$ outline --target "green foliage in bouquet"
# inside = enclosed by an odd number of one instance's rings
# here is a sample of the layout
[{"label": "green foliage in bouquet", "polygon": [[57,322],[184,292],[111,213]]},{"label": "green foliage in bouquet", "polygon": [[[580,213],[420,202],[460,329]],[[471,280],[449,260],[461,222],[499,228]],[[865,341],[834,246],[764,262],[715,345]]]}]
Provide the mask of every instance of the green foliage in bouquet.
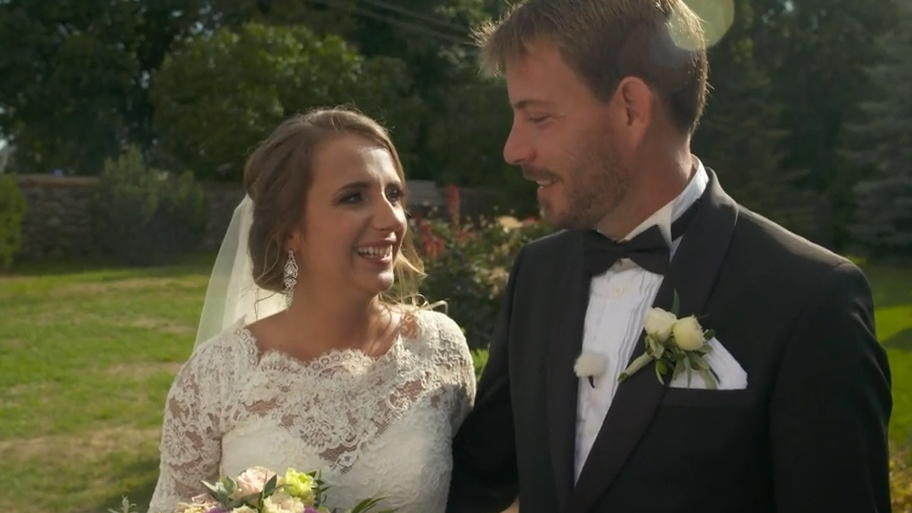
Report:
[{"label": "green foliage in bouquet", "polygon": [[131,148],[117,159],[106,162],[99,187],[92,200],[93,227],[100,250],[122,262],[133,265],[149,265],[169,262],[196,247],[203,238],[207,213],[205,195],[190,173],[177,176],[148,166],[137,148]]},{"label": "green foliage in bouquet", "polygon": [[12,263],[13,257],[20,247],[21,243],[21,228],[23,215],[25,208],[25,202],[14,179],[10,175],[0,176],[0,268],[8,268]]},{"label": "green foliage in bouquet", "polygon": [[417,249],[425,265],[426,276],[421,287],[422,294],[429,302],[446,301],[448,314],[465,330],[468,343],[472,349],[486,348],[491,340],[500,305],[500,298],[505,287],[513,261],[521,246],[550,232],[550,228],[533,220],[522,222],[508,216],[496,218],[481,218],[459,227],[441,220],[416,220],[411,228],[415,236]]},{"label": "green foliage in bouquet", "polygon": [[[208,490],[208,494],[193,497],[190,503],[179,503],[174,513],[381,513],[396,513],[394,509],[374,510],[385,498],[369,498],[361,501],[351,509],[341,512],[325,506],[328,487],[320,478],[319,471],[301,472],[289,467],[283,475],[276,474],[270,470],[262,467],[253,467],[246,470],[235,478],[225,476],[213,483],[202,481],[203,486]],[[135,505],[130,503],[127,498],[123,498],[121,511],[110,509],[108,513],[134,513]]]}]

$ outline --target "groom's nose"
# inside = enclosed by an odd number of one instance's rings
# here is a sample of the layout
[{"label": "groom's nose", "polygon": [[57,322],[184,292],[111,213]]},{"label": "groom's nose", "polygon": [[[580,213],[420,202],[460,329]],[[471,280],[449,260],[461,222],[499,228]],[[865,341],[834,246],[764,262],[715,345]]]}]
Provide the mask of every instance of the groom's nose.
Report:
[{"label": "groom's nose", "polygon": [[504,146],[503,151],[504,160],[508,163],[514,165],[520,165],[531,162],[534,152],[532,148],[528,143],[528,138],[525,134],[525,132],[518,119],[514,118],[514,121]]}]

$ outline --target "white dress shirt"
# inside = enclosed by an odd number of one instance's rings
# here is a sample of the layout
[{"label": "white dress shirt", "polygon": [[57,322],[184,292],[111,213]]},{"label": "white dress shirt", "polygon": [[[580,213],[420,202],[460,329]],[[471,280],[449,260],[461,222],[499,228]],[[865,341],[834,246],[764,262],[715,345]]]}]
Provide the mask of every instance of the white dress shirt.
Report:
[{"label": "white dress shirt", "polygon": [[[663,279],[662,275],[646,271],[628,259],[621,259],[604,273],[591,279],[589,304],[585,317],[582,352],[601,354],[606,360],[605,372],[594,380],[595,388],[591,386],[588,379],[579,379],[575,453],[575,479],[579,478],[580,473],[596,438],[617,390],[619,375],[626,367],[641,333],[645,314],[651,308]],[[658,226],[673,255],[681,239],[671,241],[671,226],[673,221],[687,210],[703,193],[710,179],[701,162],[694,157],[696,171],[680,194],[646,219],[623,239],[627,241],[654,225]]]}]

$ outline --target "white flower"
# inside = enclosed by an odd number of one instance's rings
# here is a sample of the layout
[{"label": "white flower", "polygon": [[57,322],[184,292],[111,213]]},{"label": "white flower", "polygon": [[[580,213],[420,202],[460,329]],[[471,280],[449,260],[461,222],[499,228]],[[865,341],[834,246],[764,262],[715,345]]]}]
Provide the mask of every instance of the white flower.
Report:
[{"label": "white flower", "polygon": [[263,489],[268,481],[276,474],[272,471],[262,467],[257,466],[248,469],[238,476],[236,480],[238,487],[230,498],[236,500],[243,497],[260,493]]},{"label": "white flower", "polygon": [[263,500],[263,513],[299,513],[305,509],[305,505],[303,501],[297,498],[291,496],[281,491],[279,491],[271,496]]},{"label": "white flower", "polygon": [[672,328],[675,344],[681,349],[685,351],[693,351],[702,348],[705,342],[704,334],[703,330],[695,316],[689,316],[676,321]]},{"label": "white flower", "polygon": [[232,509],[230,513],[258,513],[257,510],[246,505]]},{"label": "white flower", "polygon": [[606,364],[606,357],[602,354],[591,352],[582,352],[574,364],[574,371],[577,376],[581,378],[588,378],[591,386],[594,386],[593,378],[601,375],[605,372]]},{"label": "white flower", "polygon": [[644,323],[644,329],[648,335],[659,341],[665,342],[672,333],[672,328],[678,318],[672,313],[660,308],[655,307],[646,312]]}]

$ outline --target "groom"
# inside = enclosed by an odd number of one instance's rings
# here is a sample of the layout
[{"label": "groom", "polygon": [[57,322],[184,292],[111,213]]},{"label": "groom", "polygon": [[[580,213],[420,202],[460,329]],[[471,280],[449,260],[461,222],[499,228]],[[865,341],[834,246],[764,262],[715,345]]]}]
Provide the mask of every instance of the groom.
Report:
[{"label": "groom", "polygon": [[[887,425],[891,408],[890,377],[885,354],[874,337],[871,294],[863,274],[851,263],[742,207],[724,192],[715,173],[691,155],[689,146],[706,98],[707,63],[699,22],[681,0],[530,0],[518,4],[500,23],[483,32],[482,45],[487,67],[505,76],[514,118],[503,156],[539,185],[537,195],[545,221],[566,230],[527,245],[516,259],[488,363],[480,383],[475,408],[454,440],[454,470],[448,513],[498,512],[518,497],[521,513],[733,513],[889,512]],[[717,377],[665,373],[660,384],[653,362],[620,383],[619,374],[644,351],[643,321],[651,306],[671,310],[677,294],[680,316],[695,315],[713,334],[706,359]],[[576,376],[573,365],[583,352],[596,363]]]}]

